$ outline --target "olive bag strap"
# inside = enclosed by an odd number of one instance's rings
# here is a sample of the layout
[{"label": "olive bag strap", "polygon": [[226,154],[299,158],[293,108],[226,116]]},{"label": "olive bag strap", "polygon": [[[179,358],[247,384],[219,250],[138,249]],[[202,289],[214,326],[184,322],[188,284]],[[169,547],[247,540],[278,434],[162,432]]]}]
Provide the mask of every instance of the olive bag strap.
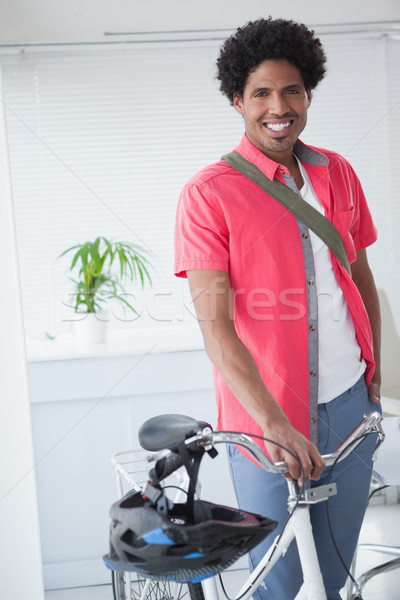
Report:
[{"label": "olive bag strap", "polygon": [[290,212],[297,217],[322,239],[350,275],[350,268],[347,256],[341,236],[333,224],[323,215],[309,204],[299,195],[283,184],[276,180],[271,181],[268,177],[264,175],[260,169],[237,152],[231,152],[221,157],[230,166],[251,180],[258,186],[279,202]]}]

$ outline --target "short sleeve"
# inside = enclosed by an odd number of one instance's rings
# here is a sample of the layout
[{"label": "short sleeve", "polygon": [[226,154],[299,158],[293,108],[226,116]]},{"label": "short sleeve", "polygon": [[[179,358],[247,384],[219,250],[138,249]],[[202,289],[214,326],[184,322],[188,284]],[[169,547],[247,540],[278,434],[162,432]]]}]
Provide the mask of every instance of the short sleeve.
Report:
[{"label": "short sleeve", "polygon": [[358,178],[349,162],[340,155],[335,154],[330,171],[332,185],[331,189],[334,199],[332,218],[333,223],[341,235],[350,264],[357,259],[357,253],[375,242],[377,238],[377,231],[372,219],[362,187]]},{"label": "short sleeve", "polygon": [[377,237],[377,230],[374,224],[362,187],[358,178],[351,166],[347,163],[349,171],[349,175],[352,181],[354,204],[354,216],[350,228],[350,233],[352,237],[356,252],[360,251],[367,247],[376,241]]},{"label": "short sleeve", "polygon": [[226,221],[217,200],[209,194],[205,184],[199,185],[189,183],[184,188],[181,194],[177,208],[174,243],[175,249],[175,275],[179,277],[186,277],[186,270],[216,270],[229,271],[229,234]]}]

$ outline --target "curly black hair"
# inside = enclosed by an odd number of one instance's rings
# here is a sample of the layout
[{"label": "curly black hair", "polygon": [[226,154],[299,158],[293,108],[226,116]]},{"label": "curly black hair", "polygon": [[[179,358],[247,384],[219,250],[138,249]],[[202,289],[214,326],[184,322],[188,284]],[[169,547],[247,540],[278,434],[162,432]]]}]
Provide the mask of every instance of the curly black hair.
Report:
[{"label": "curly black hair", "polygon": [[219,57],[217,61],[217,78],[220,82],[220,91],[226,95],[232,104],[234,94],[243,97],[244,89],[249,75],[265,60],[286,60],[298,68],[302,76],[305,87],[309,92],[315,88],[325,75],[325,68],[326,56],[320,40],[314,36],[314,31],[308,29],[305,25],[290,20],[268,18],[248,22],[245,26],[238,28],[236,32],[225,41],[221,48]]}]

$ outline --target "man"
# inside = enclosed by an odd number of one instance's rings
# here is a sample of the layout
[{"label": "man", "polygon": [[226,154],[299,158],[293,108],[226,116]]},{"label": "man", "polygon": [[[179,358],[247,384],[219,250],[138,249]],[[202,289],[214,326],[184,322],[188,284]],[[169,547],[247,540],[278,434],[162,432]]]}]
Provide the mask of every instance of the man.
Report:
[{"label": "man", "polygon": [[[235,151],[257,166],[271,181],[275,178],[302,196],[338,228],[351,266],[351,277],[319,237],[269,195],[222,160],[196,174],[183,189],[178,208],[176,232],[176,275],[187,276],[207,351],[213,363],[220,428],[262,435],[270,441],[259,442],[274,461],[286,460],[291,478],[300,479],[303,470],[305,481],[323,483],[326,474],[321,454],[333,451],[367,413],[377,408],[380,401],[380,320],[378,299],[365,248],[376,240],[376,232],[359,182],[347,160],[333,152],[304,145],[298,139],[305,126],[313,90],[325,75],[325,55],[319,39],[302,24],[268,18],[249,23],[224,42],[218,61],[218,77],[221,89],[244,120],[245,134]],[[331,520],[336,542],[345,564],[350,565],[367,503],[374,439],[363,443],[357,453],[336,467],[333,475],[340,493],[329,501]],[[264,472],[235,447],[228,449],[231,472],[239,506],[277,520],[282,527],[287,518],[285,478]],[[327,525],[324,505],[311,508],[311,517],[328,600],[337,600],[348,575],[336,553]],[[286,600],[294,598],[302,582],[297,550],[293,544],[283,560],[279,561],[266,580],[267,589],[258,588],[258,598]],[[272,540],[268,538],[249,557],[253,569]]]}]

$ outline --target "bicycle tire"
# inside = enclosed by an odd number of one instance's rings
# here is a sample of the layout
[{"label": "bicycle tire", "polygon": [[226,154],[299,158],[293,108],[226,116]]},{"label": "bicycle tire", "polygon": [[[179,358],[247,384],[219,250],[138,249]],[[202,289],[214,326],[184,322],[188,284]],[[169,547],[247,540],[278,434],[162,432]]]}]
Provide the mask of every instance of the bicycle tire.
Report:
[{"label": "bicycle tire", "polygon": [[[112,584],[114,600],[205,600],[203,589],[201,583],[177,583],[170,581],[149,581],[144,579],[135,573],[129,573],[112,571]],[[147,581],[148,589],[143,597],[143,593]]]}]

